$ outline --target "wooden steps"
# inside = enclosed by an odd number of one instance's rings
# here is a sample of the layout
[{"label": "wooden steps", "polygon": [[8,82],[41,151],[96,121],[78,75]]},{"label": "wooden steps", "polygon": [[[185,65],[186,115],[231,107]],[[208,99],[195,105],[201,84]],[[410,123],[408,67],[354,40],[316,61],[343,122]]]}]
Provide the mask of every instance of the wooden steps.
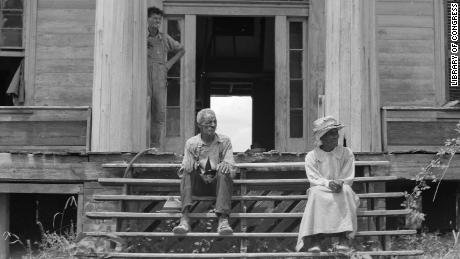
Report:
[{"label": "wooden steps", "polygon": [[[192,232],[184,234],[176,234],[172,232],[87,232],[86,235],[91,236],[101,237],[106,236],[131,237],[175,237],[179,238],[188,237],[205,237],[234,238],[297,238],[298,233],[292,232],[269,233],[265,232],[259,233],[235,232],[230,235],[221,235],[217,233],[213,232]],[[391,236],[402,235],[411,235],[416,234],[416,230],[390,230],[386,231],[358,231],[355,236],[383,236],[387,235]]]},{"label": "wooden steps", "polygon": [[[305,162],[276,162],[274,163],[240,163],[236,164],[236,167],[253,171],[283,171],[304,170],[305,166]],[[179,169],[182,164],[172,163],[134,163],[130,166],[133,168],[139,168],[162,169]],[[367,166],[388,166],[390,165],[389,161],[355,161],[354,165],[358,167]],[[105,168],[126,168],[129,163],[123,162],[119,162],[117,163],[106,163],[102,165]]]},{"label": "wooden steps", "polygon": [[[97,231],[84,233],[89,237],[108,238],[118,237],[130,240],[149,240],[155,244],[159,242],[170,249],[148,252],[135,250],[129,253],[105,253],[106,258],[293,258],[343,256],[345,255],[332,252],[315,253],[297,252],[285,252],[294,250],[298,227],[308,196],[304,194],[309,182],[300,171],[304,171],[304,162],[281,162],[277,163],[238,163],[239,174],[234,180],[235,192],[232,197],[233,211],[230,216],[230,222],[234,229],[234,234],[222,236],[215,232],[216,215],[207,211],[215,197],[194,197],[198,202],[190,214],[192,231],[185,234],[176,234],[170,231],[182,215],[176,211],[164,212],[165,202],[179,199],[179,180],[175,172],[181,164],[167,163],[160,164],[142,163],[134,163],[132,167],[137,178],[98,178],[99,185],[109,188],[121,186],[122,194],[95,194],[92,199],[102,202],[119,202],[120,211],[90,211],[85,214],[91,220],[101,220],[110,219],[117,223],[117,229],[112,232]],[[361,186],[361,191],[358,195],[365,205],[358,212],[359,222],[366,220],[376,223],[372,229],[367,226],[357,233],[357,238],[363,240],[378,240],[380,244],[379,251],[358,251],[358,255],[380,256],[384,257],[421,255],[424,251],[412,250],[392,251],[388,241],[395,236],[416,234],[416,230],[389,229],[379,223],[390,217],[404,217],[411,212],[406,209],[387,210],[381,207],[374,207],[374,204],[384,204],[385,200],[405,197],[403,192],[387,192],[383,189],[373,192],[373,184],[384,186],[385,182],[399,180],[394,176],[371,176],[371,167],[390,167],[389,161],[355,161],[355,167],[364,167],[363,176],[354,178],[354,185]],[[221,244],[220,250],[209,250],[201,253],[191,252],[189,243],[196,239],[203,240],[208,239],[215,244]],[[251,250],[255,243],[266,238],[275,241],[277,249],[256,253]],[[126,169],[128,163],[103,163],[104,168],[121,172]],[[237,250],[224,248],[227,242],[238,242]],[[140,225],[140,229],[134,229]]]},{"label": "wooden steps", "polygon": [[[111,218],[132,219],[163,219],[180,218],[182,213],[166,213],[156,212],[152,213],[134,212],[86,212],[87,217],[97,219]],[[231,213],[229,218],[233,218],[256,219],[263,218],[274,219],[301,218],[303,214],[302,212],[294,213],[270,213]],[[405,215],[409,214],[410,210],[381,210],[359,211],[357,213],[358,216],[394,216]],[[216,218],[215,213],[191,213],[188,215],[192,218]]]},{"label": "wooden steps", "polygon": [[[328,252],[315,253],[303,252],[279,252],[275,253],[155,253],[109,253],[99,254],[95,256],[103,256],[103,258],[214,258],[212,259],[221,258],[289,258],[296,257],[294,258],[317,257],[344,256],[348,256],[342,253]],[[362,256],[366,255],[375,256],[413,256],[422,255],[424,251],[418,250],[401,250],[399,251],[364,251],[356,252],[356,254]]]},{"label": "wooden steps", "polygon": [[[99,201],[163,201],[173,199],[179,199],[181,196],[172,196],[150,195],[94,195],[92,199]],[[249,195],[247,196],[232,196],[232,200],[241,201],[247,201],[258,200],[263,201],[286,200],[307,200],[309,195],[279,195],[259,196]],[[404,192],[392,192],[390,193],[368,193],[356,194],[362,199],[385,198],[391,198],[404,197]],[[211,201],[215,200],[215,197],[209,196],[197,196],[193,199],[201,201]]]},{"label": "wooden steps", "polygon": [[[99,178],[98,181],[101,185],[147,185],[151,186],[156,185],[180,185],[180,179],[149,179],[127,178]],[[308,179],[304,178],[294,179],[235,179],[233,184],[242,185],[242,184],[249,185],[288,185],[304,184],[308,183]],[[382,182],[398,180],[399,178],[395,176],[378,176],[376,177],[356,177],[354,182]]]}]

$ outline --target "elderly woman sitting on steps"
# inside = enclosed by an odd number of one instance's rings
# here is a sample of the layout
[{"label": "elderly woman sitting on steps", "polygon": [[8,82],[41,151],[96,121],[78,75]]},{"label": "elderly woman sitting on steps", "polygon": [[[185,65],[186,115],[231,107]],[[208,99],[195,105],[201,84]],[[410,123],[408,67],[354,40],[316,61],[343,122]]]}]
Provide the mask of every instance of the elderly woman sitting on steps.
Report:
[{"label": "elderly woman sitting on steps", "polygon": [[322,240],[326,237],[335,236],[339,236],[339,244],[335,246],[335,250],[339,252],[344,252],[349,250],[349,239],[353,238],[357,230],[357,208],[359,204],[359,199],[351,187],[354,176],[354,155],[350,148],[345,147],[338,145],[339,134],[338,131],[345,126],[340,124],[331,116],[327,116],[319,119],[314,122],[314,127],[313,131],[316,142],[316,148],[308,153],[305,158],[305,167],[307,176],[310,183],[310,187],[308,191],[308,199],[300,226],[296,250],[300,251],[304,245],[304,242],[311,242],[308,252],[321,252],[321,246]]}]

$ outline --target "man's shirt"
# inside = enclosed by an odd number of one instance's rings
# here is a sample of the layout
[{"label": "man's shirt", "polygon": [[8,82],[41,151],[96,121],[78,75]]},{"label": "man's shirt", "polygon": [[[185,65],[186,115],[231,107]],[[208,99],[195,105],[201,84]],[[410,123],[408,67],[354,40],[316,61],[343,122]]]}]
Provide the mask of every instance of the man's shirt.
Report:
[{"label": "man's shirt", "polygon": [[201,134],[199,134],[189,139],[188,139],[185,145],[184,155],[182,163],[182,170],[179,171],[179,177],[182,177],[183,173],[189,173],[196,169],[200,169],[203,174],[206,167],[206,163],[209,161],[211,169],[216,170],[219,163],[224,162],[229,163],[232,167],[232,171],[234,171],[234,160],[232,147],[231,142],[229,137],[220,134],[216,134],[214,141],[210,144],[206,144],[201,138]]}]

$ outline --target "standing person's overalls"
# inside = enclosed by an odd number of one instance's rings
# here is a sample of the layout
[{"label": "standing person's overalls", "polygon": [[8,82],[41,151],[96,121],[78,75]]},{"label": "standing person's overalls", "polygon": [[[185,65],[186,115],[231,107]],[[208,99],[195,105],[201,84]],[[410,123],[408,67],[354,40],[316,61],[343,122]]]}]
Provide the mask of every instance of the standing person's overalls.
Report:
[{"label": "standing person's overalls", "polygon": [[173,51],[177,51],[182,48],[181,44],[173,39],[169,35],[159,32],[155,36],[149,33],[148,40],[148,92],[151,102],[150,116],[151,120],[150,137],[150,146],[162,149],[164,148],[162,145],[165,137],[166,123],[166,109],[167,87],[167,74],[168,70],[166,66],[168,52]]}]

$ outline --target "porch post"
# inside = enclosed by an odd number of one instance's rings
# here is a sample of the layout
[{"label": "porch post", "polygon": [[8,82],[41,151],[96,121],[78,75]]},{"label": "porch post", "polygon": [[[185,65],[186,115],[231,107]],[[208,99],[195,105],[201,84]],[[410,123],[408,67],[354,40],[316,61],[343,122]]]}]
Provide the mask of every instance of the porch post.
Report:
[{"label": "porch post", "polygon": [[380,128],[380,112],[378,82],[376,70],[375,29],[375,0],[354,0],[346,1],[326,0],[325,6],[326,28],[326,55],[325,68],[326,72],[325,87],[325,107],[326,115],[332,115],[347,126],[344,130],[344,135],[347,145],[355,151],[381,151]]},{"label": "porch post", "polygon": [[9,256],[9,239],[4,239],[3,237],[4,233],[9,231],[9,194],[0,194],[0,258],[8,258]]},{"label": "porch post", "polygon": [[123,0],[97,0],[96,5],[93,95],[91,151],[101,152],[122,151],[140,151],[148,146],[148,112],[149,102],[147,95],[147,7],[158,1],[146,0],[135,1]]}]

